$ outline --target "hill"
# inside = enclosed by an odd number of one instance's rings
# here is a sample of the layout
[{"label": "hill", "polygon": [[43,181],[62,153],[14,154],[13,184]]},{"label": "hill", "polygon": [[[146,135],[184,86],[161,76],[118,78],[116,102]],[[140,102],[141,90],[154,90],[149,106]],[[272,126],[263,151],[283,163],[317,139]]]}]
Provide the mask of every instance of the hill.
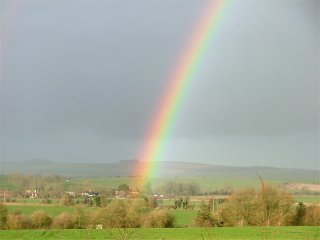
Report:
[{"label": "hill", "polygon": [[[257,172],[266,179],[275,179],[289,182],[293,180],[297,181],[313,183],[319,183],[320,170],[293,169],[255,166],[251,167],[225,166],[198,163],[182,162],[170,162],[165,161],[157,163],[157,170],[158,168],[157,175],[160,177],[200,177],[233,178],[257,178]],[[32,161],[28,160],[23,162],[2,162],[0,174],[8,174],[17,172],[25,174],[40,174],[47,175],[56,174],[68,177],[117,177],[130,176],[134,175],[133,170],[140,167],[142,163],[136,160],[125,160],[114,163],[87,163],[49,162],[51,161],[37,159]]]}]

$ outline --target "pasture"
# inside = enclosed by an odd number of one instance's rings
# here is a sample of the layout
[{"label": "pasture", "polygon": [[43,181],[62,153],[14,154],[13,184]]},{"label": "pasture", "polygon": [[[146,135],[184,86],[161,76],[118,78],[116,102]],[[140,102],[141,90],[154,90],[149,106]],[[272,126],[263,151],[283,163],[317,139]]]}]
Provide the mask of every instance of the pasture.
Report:
[{"label": "pasture", "polygon": [[17,211],[21,212],[21,213],[26,215],[30,215],[34,212],[40,210],[42,210],[49,214],[51,216],[56,216],[63,212],[69,212],[71,213],[75,211],[76,209],[76,207],[59,206],[55,205],[7,205],[8,204],[5,205],[9,212],[10,213]]},{"label": "pasture", "polygon": [[[195,176],[197,177],[189,176],[187,177],[184,176],[180,177],[158,177],[149,179],[149,185],[152,190],[156,194],[159,189],[166,184],[170,182],[183,183],[194,183],[198,184],[202,193],[206,193],[210,194],[214,191],[222,190],[226,188],[238,190],[250,187],[256,188],[260,188],[260,182],[257,176],[243,177],[234,177]],[[137,177],[98,177],[94,178],[73,178],[69,181],[65,183],[65,187],[70,191],[77,191],[81,188],[82,189],[96,189],[97,191],[115,188],[122,184],[126,184],[132,189],[139,189],[139,183],[141,183],[141,178]],[[308,179],[304,179],[303,181],[300,179],[291,179],[290,181],[286,182],[283,179],[271,178],[264,179],[265,183],[275,186],[280,186],[288,182],[293,183],[302,182],[306,183],[310,183],[314,180]],[[286,189],[289,191],[293,191],[293,189]],[[311,201],[314,202],[319,202],[317,201]]]},{"label": "pasture", "polygon": [[136,239],[157,240],[159,239],[168,240],[172,239],[177,240],[202,240],[206,239],[223,240],[241,240],[301,240],[320,240],[320,235],[319,228],[315,227],[234,227],[230,228],[224,227],[226,228],[160,228],[124,229],[119,229],[85,230],[81,229],[75,230],[57,230],[53,229],[47,230],[8,230],[0,231],[0,239],[8,239],[22,240],[35,239],[39,240],[52,239],[71,240],[75,239],[79,240],[84,239]]},{"label": "pasture", "polygon": [[[236,178],[224,177],[220,178],[216,177],[159,177],[150,179],[151,187],[155,189],[169,182],[189,183],[192,182],[198,183],[202,191],[207,192],[223,189],[227,185],[235,189],[239,189],[247,187],[259,187],[259,180],[252,178]],[[131,189],[135,189],[139,186],[140,178],[130,177],[109,178],[105,177],[106,178],[75,178],[66,184],[71,190],[74,186],[79,185],[89,188],[101,188],[105,187],[114,188],[118,187],[121,184],[128,184]],[[266,182],[273,185],[277,185],[283,183],[281,180],[266,180]]]},{"label": "pasture", "polygon": [[304,195],[302,196],[298,195],[294,195],[294,201],[297,202],[309,203],[311,204],[318,203],[319,205],[320,201],[320,195]]}]

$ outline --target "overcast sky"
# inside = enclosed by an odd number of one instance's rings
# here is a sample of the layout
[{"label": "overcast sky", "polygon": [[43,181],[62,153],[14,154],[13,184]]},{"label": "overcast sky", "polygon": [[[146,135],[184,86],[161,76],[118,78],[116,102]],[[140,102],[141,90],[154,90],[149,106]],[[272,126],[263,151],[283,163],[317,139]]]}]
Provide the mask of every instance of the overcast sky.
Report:
[{"label": "overcast sky", "polygon": [[[119,160],[136,158],[147,140],[146,133],[171,73],[207,4],[205,1],[1,1],[1,161],[20,161],[37,158],[60,162],[115,162]],[[220,165],[234,165],[243,166],[260,165],[314,169],[319,167],[319,54],[320,12],[319,1],[231,1],[218,24],[218,28],[204,57],[198,72],[192,81],[191,86],[169,136],[162,160],[199,162]]]}]

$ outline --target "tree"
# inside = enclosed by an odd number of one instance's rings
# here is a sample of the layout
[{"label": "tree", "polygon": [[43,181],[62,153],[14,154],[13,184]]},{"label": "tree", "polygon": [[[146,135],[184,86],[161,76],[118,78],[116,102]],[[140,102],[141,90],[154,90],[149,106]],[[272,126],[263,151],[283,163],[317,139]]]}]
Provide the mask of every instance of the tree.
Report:
[{"label": "tree", "polygon": [[251,188],[248,188],[231,195],[226,203],[222,205],[221,209],[217,213],[217,218],[226,226],[240,226],[253,225],[257,225],[256,213],[258,206],[257,198],[255,190]]},{"label": "tree", "polygon": [[189,205],[190,200],[189,196],[186,196],[184,199],[182,205],[183,203],[183,209],[187,209]]},{"label": "tree", "polygon": [[64,229],[70,229],[75,228],[76,224],[76,220],[72,214],[67,212],[64,212],[54,218],[52,224],[53,228]]},{"label": "tree", "polygon": [[6,207],[4,206],[2,205],[4,204],[0,204],[0,229],[4,229],[6,226],[8,215],[8,211]]},{"label": "tree", "polygon": [[126,216],[127,218],[127,226],[132,228],[135,227],[140,227],[141,225],[141,218],[147,214],[151,211],[151,208],[149,202],[143,199],[140,199],[138,198],[133,200],[128,203],[128,208]]},{"label": "tree", "polygon": [[127,184],[122,184],[118,186],[118,191],[121,191],[128,192],[130,188],[129,187]]},{"label": "tree", "polygon": [[29,217],[25,215],[22,215],[21,212],[14,212],[16,213],[9,214],[8,217],[7,221],[7,225],[9,229],[16,229],[14,230],[23,229],[28,229],[32,228],[32,223]]},{"label": "tree", "polygon": [[31,219],[33,226],[40,229],[41,228],[49,228],[52,222],[52,220],[45,211],[41,210],[35,212],[31,215]]},{"label": "tree", "polygon": [[320,207],[315,205],[312,205],[307,207],[305,216],[303,221],[304,225],[311,226],[320,226]]},{"label": "tree", "polygon": [[186,195],[197,195],[201,193],[201,192],[199,184],[191,182],[187,184],[187,190]]},{"label": "tree", "polygon": [[152,208],[157,208],[158,206],[158,201],[157,197],[151,196],[148,200],[149,206]]},{"label": "tree", "polygon": [[174,197],[179,196],[196,195],[200,193],[200,188],[198,184],[192,182],[188,183],[187,183],[168,182],[163,185],[157,188],[156,192],[161,193],[167,196]]},{"label": "tree", "polygon": [[93,201],[91,197],[87,196],[86,195],[83,199],[83,204],[84,204],[91,207],[93,206]]},{"label": "tree", "polygon": [[94,200],[96,207],[101,207],[101,200],[100,196],[96,196],[95,195]]},{"label": "tree", "polygon": [[173,227],[174,223],[174,216],[166,209],[162,209],[160,210],[154,210],[149,213],[144,215],[141,220],[141,225],[142,227],[161,228],[168,228]]},{"label": "tree", "polygon": [[73,197],[71,195],[67,194],[65,195],[63,195],[60,200],[61,204],[61,205],[66,206],[70,206],[74,205]]},{"label": "tree", "polygon": [[251,189],[247,189],[231,194],[226,203],[225,202],[217,213],[217,218],[227,226],[244,226],[261,225],[270,226],[270,225],[277,226],[288,225],[293,216],[292,205],[293,203],[292,196],[284,191],[271,186],[266,185],[258,191]]},{"label": "tree", "polygon": [[296,207],[296,211],[295,216],[293,221],[293,225],[297,226],[301,226],[303,224],[303,220],[306,213],[306,206],[301,202],[299,202]]},{"label": "tree", "polygon": [[110,228],[133,228],[140,227],[140,223],[142,218],[146,216],[151,210],[151,208],[148,201],[143,199],[132,199],[134,200],[127,201],[121,200],[117,201],[113,201],[105,207],[98,210],[96,214],[93,218],[94,218],[93,224],[101,224],[105,227]]},{"label": "tree", "polygon": [[194,220],[195,225],[201,227],[210,227],[214,226],[215,222],[215,219],[213,218],[211,209],[210,204],[206,204],[205,202],[202,202],[199,210],[195,219]]},{"label": "tree", "polygon": [[183,208],[183,199],[182,198],[178,198],[180,199],[176,199],[174,202],[175,208],[176,210],[178,208],[179,210],[182,206]]},{"label": "tree", "polygon": [[106,227],[113,228],[120,228],[127,227],[127,216],[128,202],[120,200],[118,201],[114,201],[109,204],[104,208],[102,208],[97,212],[95,224],[103,224],[105,228]]},{"label": "tree", "polygon": [[81,229],[86,227],[88,221],[88,217],[83,208],[77,207],[75,213],[73,214],[75,223],[75,228]]},{"label": "tree", "polygon": [[258,192],[258,200],[261,214],[259,220],[262,220],[261,225],[271,226],[269,225],[277,226],[288,225],[294,213],[292,207],[293,203],[293,199],[291,195],[283,190],[267,185]]}]

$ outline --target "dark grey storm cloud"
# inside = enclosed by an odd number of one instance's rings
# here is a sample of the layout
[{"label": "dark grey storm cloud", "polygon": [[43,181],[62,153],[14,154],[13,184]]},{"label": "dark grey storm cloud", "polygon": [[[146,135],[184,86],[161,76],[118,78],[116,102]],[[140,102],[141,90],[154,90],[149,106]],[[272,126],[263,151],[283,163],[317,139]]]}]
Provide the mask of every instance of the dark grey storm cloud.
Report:
[{"label": "dark grey storm cloud", "polygon": [[[97,162],[136,158],[143,145],[150,122],[167,84],[171,72],[207,3],[202,1],[1,1],[1,161],[19,161],[31,158],[44,158],[54,161],[90,161]],[[222,16],[212,41],[189,88],[166,145],[163,160],[193,161],[232,165],[269,165],[285,167],[315,168],[319,165],[319,1],[231,1]]]}]

